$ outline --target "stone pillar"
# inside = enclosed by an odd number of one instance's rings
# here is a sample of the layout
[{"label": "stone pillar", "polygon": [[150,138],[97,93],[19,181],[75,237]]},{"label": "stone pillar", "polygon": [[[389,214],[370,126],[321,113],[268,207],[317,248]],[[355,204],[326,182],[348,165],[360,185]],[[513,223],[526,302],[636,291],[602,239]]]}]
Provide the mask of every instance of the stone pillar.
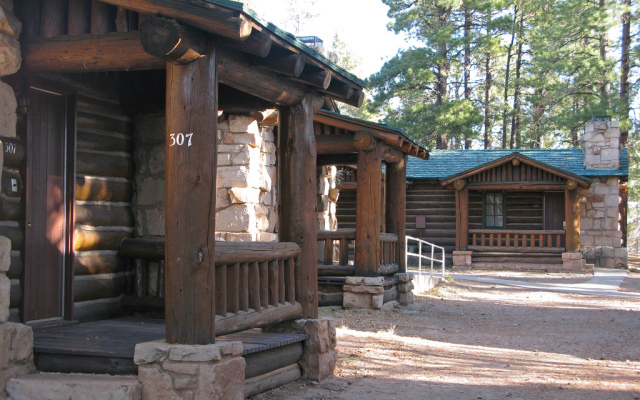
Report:
[{"label": "stone pillar", "polygon": [[139,366],[138,373],[139,380],[142,384],[142,400],[169,399],[244,399],[244,389],[245,361],[241,356],[243,350],[241,342],[222,342],[206,345],[191,345],[169,344],[164,341],[155,341],[137,344],[135,351],[134,362]]},{"label": "stone pillar", "polygon": [[454,270],[465,270],[472,269],[472,251],[453,251],[453,266]]},{"label": "stone pillar", "polygon": [[406,273],[398,273],[395,275],[399,281],[397,286],[398,294],[398,302],[402,305],[407,305],[414,302],[413,293],[414,285],[412,281],[414,277],[410,274]]},{"label": "stone pillar", "polygon": [[354,277],[345,277],[343,304],[343,308],[374,309],[381,309],[384,302],[384,277],[363,277],[358,276]]},{"label": "stone pillar", "polygon": [[[21,57],[20,48],[18,40],[22,30],[22,24],[13,14],[13,0],[0,0],[0,76],[6,76],[14,74],[20,69],[21,63]],[[6,137],[16,137],[16,131],[17,113],[16,115],[17,101],[13,89],[6,83],[0,81],[0,135]]]},{"label": "stone pillar", "polygon": [[320,381],[333,375],[337,359],[337,354],[336,345],[337,345],[335,324],[333,318],[319,318],[315,319],[302,319],[269,326],[262,328],[266,331],[273,332],[302,333],[310,336],[304,343],[304,350],[303,355],[299,363],[302,370],[302,379],[312,381]]},{"label": "stone pillar", "polygon": [[35,367],[33,363],[33,333],[31,327],[23,324],[7,322],[9,315],[9,304],[10,282],[6,275],[9,268],[10,260],[10,242],[8,238],[0,236],[0,398],[4,398],[5,388],[9,379],[30,373],[35,372]]}]

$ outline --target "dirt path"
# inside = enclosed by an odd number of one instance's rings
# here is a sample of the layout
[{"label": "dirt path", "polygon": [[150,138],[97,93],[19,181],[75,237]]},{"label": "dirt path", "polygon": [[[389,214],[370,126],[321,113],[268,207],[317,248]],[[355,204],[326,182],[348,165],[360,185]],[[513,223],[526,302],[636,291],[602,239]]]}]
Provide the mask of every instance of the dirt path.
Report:
[{"label": "dirt path", "polygon": [[[409,308],[389,312],[337,311],[323,313],[335,318],[338,329],[339,359],[335,377],[317,384],[297,382],[261,395],[255,399],[617,399],[640,399],[640,301],[606,297],[539,292],[518,288],[460,281],[437,289],[431,296],[418,296],[415,304]],[[633,274],[622,284],[621,290],[640,292],[640,274]]]}]

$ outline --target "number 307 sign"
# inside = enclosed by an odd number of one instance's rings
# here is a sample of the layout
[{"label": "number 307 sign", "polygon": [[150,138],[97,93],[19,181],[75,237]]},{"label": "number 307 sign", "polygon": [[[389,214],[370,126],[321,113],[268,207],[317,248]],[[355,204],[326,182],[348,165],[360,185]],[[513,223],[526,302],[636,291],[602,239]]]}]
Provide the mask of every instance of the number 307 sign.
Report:
[{"label": "number 307 sign", "polygon": [[180,146],[187,145],[189,148],[192,144],[192,139],[193,133],[184,134],[182,133],[171,133],[170,136],[170,141],[169,145],[172,146]]}]

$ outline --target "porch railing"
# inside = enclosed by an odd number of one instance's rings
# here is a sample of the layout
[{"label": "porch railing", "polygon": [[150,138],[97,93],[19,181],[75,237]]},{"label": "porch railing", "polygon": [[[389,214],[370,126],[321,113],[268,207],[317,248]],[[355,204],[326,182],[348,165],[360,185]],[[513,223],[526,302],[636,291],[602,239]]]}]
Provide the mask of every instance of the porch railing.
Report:
[{"label": "porch railing", "polygon": [[[215,269],[215,323],[216,335],[221,335],[297,318],[303,314],[301,306],[295,299],[296,257],[300,255],[300,248],[296,243],[280,242],[216,242],[215,251],[216,262]],[[123,297],[122,306],[145,310],[164,307],[164,240],[125,239],[120,247],[119,255],[130,260],[135,271],[131,295]]]},{"label": "porch railing", "polygon": [[[349,276],[355,274],[355,268],[353,264],[354,258],[356,233],[356,229],[339,229],[335,231],[323,230],[318,230],[317,235],[318,242],[324,244],[321,247],[323,251],[319,253],[320,262],[319,260],[318,272],[319,276]],[[399,271],[399,260],[397,260],[398,236],[394,234],[386,233],[380,233],[380,247],[379,272],[382,276],[392,274]]]},{"label": "porch railing", "polygon": [[510,251],[517,252],[534,251],[547,252],[560,252],[565,250],[565,230],[502,230],[480,229],[469,230],[470,243],[467,249],[481,251]]}]

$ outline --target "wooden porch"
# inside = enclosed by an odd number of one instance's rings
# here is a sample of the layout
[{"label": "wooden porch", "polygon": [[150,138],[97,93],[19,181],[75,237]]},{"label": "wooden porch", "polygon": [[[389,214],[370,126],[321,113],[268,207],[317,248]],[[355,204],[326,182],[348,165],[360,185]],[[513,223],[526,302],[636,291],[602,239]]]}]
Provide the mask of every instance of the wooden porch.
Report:
[{"label": "wooden porch", "polygon": [[[132,317],[115,318],[46,329],[34,330],[34,345],[35,363],[39,371],[46,372],[103,374],[121,375],[126,374],[137,374],[138,368],[134,361],[135,344],[166,339],[164,319]],[[215,341],[241,341],[243,345],[243,356],[247,364],[244,378],[248,379],[265,373],[264,366],[260,366],[260,359],[265,351],[279,349],[279,357],[270,358],[268,368],[273,370],[290,365],[298,361],[302,354],[302,343],[308,336],[304,334],[286,333],[269,333],[258,330],[250,330],[239,333],[218,336]]]}]

